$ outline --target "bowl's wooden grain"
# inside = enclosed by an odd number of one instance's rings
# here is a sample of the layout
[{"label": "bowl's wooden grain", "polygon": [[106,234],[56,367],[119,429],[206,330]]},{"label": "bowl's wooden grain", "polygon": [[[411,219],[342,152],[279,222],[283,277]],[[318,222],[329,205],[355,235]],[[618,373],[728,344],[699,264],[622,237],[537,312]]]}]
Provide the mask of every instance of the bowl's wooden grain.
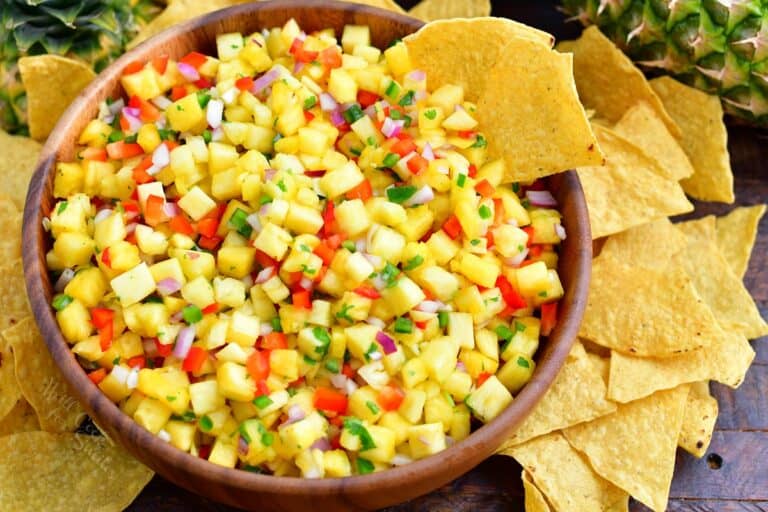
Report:
[{"label": "bowl's wooden grain", "polygon": [[92,384],[75,359],[60,332],[50,306],[52,286],[45,264],[45,253],[51,246],[41,220],[49,214],[54,202],[52,195],[55,161],[73,159],[76,139],[83,128],[97,113],[100,101],[119,92],[119,77],[123,67],[133,60],[144,61],[161,52],[177,58],[191,50],[214,51],[216,34],[231,31],[247,32],[281,25],[293,16],[307,31],[330,27],[339,31],[347,23],[370,25],[374,44],[381,47],[418,29],[422,22],[401,15],[361,5],[317,0],[286,0],[279,2],[263,2],[239,6],[205,16],[171,29],[146,42],[122,57],[99,76],[68,109],[47,141],[29,188],[24,216],[23,250],[26,284],[33,313],[49,348],[66,379],[88,412],[111,437],[144,463],[176,484],[216,500],[239,507],[263,511],[282,510],[354,510],[379,508],[407,500],[441,486],[467,471],[489,456],[523,419],[552,383],[563,363],[576,336],[585,306],[590,273],[591,239],[584,197],[576,174],[571,171],[548,180],[563,212],[568,238],[563,244],[559,270],[566,292],[561,304],[559,323],[538,356],[538,365],[533,378],[498,418],[440,454],[406,466],[371,475],[339,479],[311,480],[260,475],[220,467],[180,451],[146,431],[124,414]]}]

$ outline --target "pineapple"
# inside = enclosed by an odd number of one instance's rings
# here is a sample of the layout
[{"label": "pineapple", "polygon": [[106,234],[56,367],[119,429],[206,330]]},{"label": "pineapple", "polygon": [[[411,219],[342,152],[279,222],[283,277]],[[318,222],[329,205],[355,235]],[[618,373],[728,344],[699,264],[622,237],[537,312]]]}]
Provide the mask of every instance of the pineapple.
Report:
[{"label": "pineapple", "polygon": [[645,69],[663,70],[688,84],[721,97],[726,111],[762,126],[768,126],[768,83],[765,78],[768,71],[768,6],[763,2],[751,0],[739,0],[727,2],[630,0],[620,2],[605,0],[563,0],[564,10],[586,25],[595,24],[634,60]]},{"label": "pineapple", "polygon": [[17,66],[18,59],[26,55],[58,54],[86,61],[98,72],[113,60],[122,54],[127,43],[138,33],[139,29],[157,15],[161,8],[156,0],[76,0],[72,1],[56,0],[5,0],[0,7],[0,107],[0,128],[11,133],[26,133],[26,99]]}]

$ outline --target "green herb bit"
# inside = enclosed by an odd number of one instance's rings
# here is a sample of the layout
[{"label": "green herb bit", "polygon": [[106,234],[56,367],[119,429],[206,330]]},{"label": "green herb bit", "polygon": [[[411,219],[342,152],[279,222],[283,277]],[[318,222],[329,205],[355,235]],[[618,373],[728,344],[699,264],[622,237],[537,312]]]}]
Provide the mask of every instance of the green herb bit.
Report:
[{"label": "green herb bit", "polygon": [[487,146],[487,141],[481,134],[477,134],[475,142],[469,147],[476,148],[483,148]]},{"label": "green herb bit", "polygon": [[189,305],[184,307],[182,311],[182,316],[185,322],[191,325],[200,321],[204,318],[201,310],[198,306],[194,305]]},{"label": "green herb bit", "polygon": [[376,469],[373,463],[366,459],[358,457],[357,460],[357,469],[359,474],[362,475],[373,473],[372,472]]},{"label": "green herb bit", "polygon": [[74,301],[73,297],[65,294],[59,294],[54,297],[52,304],[53,308],[57,311],[62,311],[70,304]]},{"label": "green herb bit", "polygon": [[465,186],[467,177],[465,174],[459,174],[457,178],[457,185],[461,188],[463,188]]},{"label": "green herb bit", "polygon": [[201,431],[206,432],[210,432],[213,428],[213,422],[209,416],[205,415],[198,420],[198,424]]},{"label": "green herb bit", "polygon": [[343,304],[341,308],[335,315],[336,318],[345,320],[349,322],[354,322],[354,319],[349,315],[349,311],[355,307],[349,304]]},{"label": "green herb bit", "polygon": [[415,95],[415,93],[413,90],[409,90],[400,100],[398,103],[399,105],[404,107],[413,104]]},{"label": "green herb bit", "polygon": [[366,115],[358,104],[353,104],[346,110],[342,114],[344,118],[347,123],[352,124]]},{"label": "green herb bit", "polygon": [[368,400],[370,401],[366,401],[366,406],[371,412],[371,413],[375,415],[379,413],[380,411],[379,407],[372,401]]},{"label": "green herb bit", "polygon": [[197,94],[197,99],[199,104],[201,108],[205,108],[211,99],[211,95],[206,91],[198,91]]},{"label": "green herb bit", "polygon": [[424,112],[424,116],[428,119],[430,120],[434,120],[436,118],[437,114],[436,110],[434,109],[429,109]]},{"label": "green herb bit", "polygon": [[439,312],[438,313],[438,323],[440,328],[445,328],[448,326],[449,320],[449,313],[446,311],[441,311]]},{"label": "green herb bit", "polygon": [[506,340],[510,340],[515,333],[505,325],[500,325],[496,327],[495,331],[499,339]]},{"label": "green herb bit", "polygon": [[313,95],[304,100],[304,110],[309,110],[314,107],[317,103],[317,97]]},{"label": "green herb bit", "polygon": [[387,168],[392,168],[400,159],[399,155],[398,155],[394,153],[390,153],[385,156],[385,157],[383,161],[383,166]]},{"label": "green herb bit", "polygon": [[492,217],[492,213],[490,209],[487,205],[483,205],[479,208],[478,212],[481,218],[484,219],[488,219]]},{"label": "green herb bit", "polygon": [[404,186],[396,187],[391,187],[386,189],[387,197],[389,201],[394,203],[401,204],[409,199],[417,192],[417,188],[412,185],[408,185]]},{"label": "green herb bit", "polygon": [[403,271],[409,271],[413,270],[421,265],[425,261],[421,255],[417,255],[409,259],[403,267]]},{"label": "green herb bit", "polygon": [[336,374],[338,374],[340,370],[339,363],[336,359],[330,359],[325,362],[325,368],[330,372]]},{"label": "green herb bit", "polygon": [[262,395],[255,398],[252,402],[256,407],[260,409],[264,409],[269,406],[273,404],[272,399],[266,395]]},{"label": "green herb bit", "polygon": [[361,451],[365,451],[371,449],[376,448],[376,445],[371,435],[359,419],[351,417],[349,417],[343,420],[343,427],[348,430],[350,434],[359,437],[361,444]]},{"label": "green herb bit", "polygon": [[411,319],[403,317],[399,317],[395,320],[394,327],[394,331],[397,333],[401,333],[408,334],[412,333],[414,329],[414,325]]},{"label": "green herb bit", "polygon": [[346,241],[342,242],[342,247],[343,247],[349,251],[354,253],[356,251],[356,247],[354,242],[350,240],[344,240]]}]

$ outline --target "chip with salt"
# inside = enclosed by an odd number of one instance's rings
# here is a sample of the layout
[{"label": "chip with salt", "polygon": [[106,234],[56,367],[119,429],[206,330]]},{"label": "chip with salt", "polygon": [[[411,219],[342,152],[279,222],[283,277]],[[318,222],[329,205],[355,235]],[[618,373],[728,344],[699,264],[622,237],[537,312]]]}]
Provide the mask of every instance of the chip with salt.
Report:
[{"label": "chip with salt", "polygon": [[566,429],[562,432],[571,445],[586,456],[590,464],[599,475],[631,495],[654,511],[662,511],[666,509],[674,468],[678,437],[683,419],[689,388],[686,384],[671,390],[659,392],[647,398],[619,406],[616,412],[593,421]]},{"label": "chip with salt", "polygon": [[491,10],[491,4],[490,0],[423,0],[407,12],[411,15],[427,22],[441,19],[462,18],[470,18],[490,16]]},{"label": "chip with salt", "polygon": [[714,338],[708,347],[686,354],[669,358],[652,358],[634,357],[615,352],[611,355],[608,397],[616,402],[630,402],[650,395],[659,390],[670,389],[682,384],[705,380],[713,380],[734,388],[740,385],[756,354],[746,338],[733,332],[721,331],[720,335]]},{"label": "chip with salt", "polygon": [[747,270],[751,253],[755,243],[758,231],[758,226],[766,210],[766,204],[737,208],[728,214],[716,219],[716,242],[721,252],[737,276],[743,278]]},{"label": "chip with salt", "polygon": [[739,277],[734,274],[725,258],[719,250],[714,240],[716,239],[715,222],[713,218],[684,222],[676,225],[688,236],[688,245],[686,255],[683,261],[698,293],[713,312],[718,322],[724,330],[732,330],[752,339],[768,334],[768,325],[763,319],[753,299]]},{"label": "chip with salt", "polygon": [[0,153],[0,178],[3,184],[2,193],[10,198],[20,212],[24,207],[28,185],[35,168],[42,145],[30,138],[10,135],[0,129],[0,147],[4,149]]},{"label": "chip with salt", "polygon": [[14,356],[10,346],[5,340],[0,340],[0,419],[7,417],[13,410],[17,402],[22,397],[21,392],[16,376],[14,366]]},{"label": "chip with salt", "polygon": [[535,485],[544,495],[555,511],[626,511],[628,506],[628,494],[600,476],[592,469],[586,459],[572,447],[559,431],[534,439],[524,444],[507,449],[502,453],[516,459],[530,475]]},{"label": "chip with salt", "polygon": [[632,355],[651,357],[669,357],[705,347],[721,332],[712,313],[698,295],[690,279],[682,265],[672,264],[660,269],[644,268],[604,255],[593,261],[591,285],[584,318],[579,332],[580,336],[600,345]]},{"label": "chip with salt", "polygon": [[607,388],[599,370],[593,365],[581,344],[577,340],[553,384],[532,412],[506,442],[501,449],[523,443],[528,440],[554,431],[608,414],[616,410],[616,405],[607,400]]},{"label": "chip with salt", "polygon": [[20,259],[12,261],[4,266],[0,267],[0,299],[0,332],[15,325],[22,320],[32,314],[28,304],[22,263]]},{"label": "chip with salt", "polygon": [[37,413],[42,430],[53,432],[70,432],[76,430],[85,417],[85,412],[71,392],[48,350],[32,318],[26,318],[12,328],[3,331],[2,335],[13,348],[16,374],[23,395],[30,403]]},{"label": "chip with salt", "polygon": [[20,432],[35,431],[41,430],[35,411],[27,401],[22,397],[17,401],[15,405],[11,410],[4,418],[0,419],[0,437]]},{"label": "chip with salt", "polygon": [[675,181],[667,178],[663,170],[639,148],[611,130],[593,123],[592,126],[600,146],[606,157],[605,166],[582,167],[577,169],[587,202],[593,239],[618,233],[632,227],[664,217],[690,212],[694,207],[687,199],[680,185]]},{"label": "chip with salt", "polygon": [[153,476],[150,470],[102,437],[68,433],[56,434],[45,432],[22,432],[0,438],[0,481],[2,485],[2,509],[20,512],[48,510],[62,512],[103,511],[120,511],[131,503]]},{"label": "chip with salt", "polygon": [[616,132],[643,150],[650,157],[656,160],[660,167],[666,171],[671,178],[678,180],[691,176],[694,172],[693,166],[676,138],[671,134],[656,110],[644,102],[639,102],[628,110],[613,128]]},{"label": "chip with salt", "polygon": [[626,112],[640,101],[646,102],[657,114],[673,136],[680,137],[680,128],[665,109],[663,104],[642,73],[626,55],[595,27],[586,28],[579,39],[564,46],[558,45],[559,50],[572,52],[574,56],[574,74],[580,98],[586,107],[596,110],[598,115],[614,123],[618,122]]},{"label": "chip with salt", "polygon": [[673,256],[685,250],[687,246],[687,238],[666,217],[634,227],[620,233],[608,237],[599,255],[611,256],[617,260],[630,262],[634,265],[658,269],[667,265]]},{"label": "chip with salt", "polygon": [[688,156],[694,168],[694,174],[681,182],[686,193],[699,200],[733,203],[735,199],[733,188],[733,178],[727,145],[727,130],[722,120],[723,112],[719,98],[685,85],[669,77],[662,77],[650,81],[651,86],[661,99],[666,109],[682,130],[681,145]]},{"label": "chip with salt", "polygon": [[530,475],[527,471],[523,470],[521,474],[521,479],[523,483],[525,499],[524,504],[526,512],[550,512],[551,508],[546,501],[546,499],[539,489],[537,488]]},{"label": "chip with salt", "polygon": [[27,110],[30,134],[33,139],[44,140],[53,129],[59,118],[73,101],[87,85],[91,83],[96,76],[92,69],[83,62],[57,55],[47,54],[20,58],[18,64],[21,77],[27,96]]},{"label": "chip with salt", "polygon": [[706,380],[691,384],[690,391],[686,404],[684,417],[678,441],[679,446],[696,457],[701,458],[706,452],[711,440],[718,413],[718,401],[709,393],[709,384]]},{"label": "chip with salt", "polygon": [[21,257],[21,242],[22,214],[15,205],[10,197],[0,195],[0,255],[3,261],[9,261],[17,259]]}]

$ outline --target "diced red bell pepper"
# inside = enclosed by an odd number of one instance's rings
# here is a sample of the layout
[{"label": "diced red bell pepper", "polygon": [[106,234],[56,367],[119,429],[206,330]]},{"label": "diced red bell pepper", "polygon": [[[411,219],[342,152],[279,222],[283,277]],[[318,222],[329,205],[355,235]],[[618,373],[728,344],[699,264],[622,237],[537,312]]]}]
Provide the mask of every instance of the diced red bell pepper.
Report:
[{"label": "diced red bell pepper", "polygon": [[255,382],[262,382],[269,376],[270,370],[269,360],[270,356],[270,351],[261,351],[257,350],[249,356],[246,362],[246,367],[249,374]]},{"label": "diced red bell pepper", "polygon": [[208,351],[200,347],[192,346],[182,364],[182,371],[196,373],[201,370],[208,357]]},{"label": "diced red bell pepper", "polygon": [[274,267],[278,267],[278,261],[274,259],[262,251],[257,249],[255,253],[255,261],[263,268]]},{"label": "diced red bell pepper", "polygon": [[470,164],[468,168],[468,176],[471,178],[475,178],[477,174],[477,168],[474,164]]},{"label": "diced red bell pepper", "polygon": [[252,77],[242,77],[235,81],[235,87],[241,91],[248,91],[253,87],[254,81]]},{"label": "diced red bell pepper", "polygon": [[410,171],[414,174],[418,174],[424,170],[429,166],[429,161],[420,155],[416,154],[411,158],[407,161],[407,166]]},{"label": "diced red bell pepper", "polygon": [[336,46],[331,46],[320,52],[319,56],[319,60],[325,69],[328,70],[341,67],[342,63],[342,58],[340,52]]},{"label": "diced red bell pepper", "polygon": [[499,289],[508,308],[515,310],[524,308],[528,306],[524,298],[517,292],[509,281],[505,276],[501,275],[497,279],[495,285]]},{"label": "diced red bell pepper", "polygon": [[372,188],[369,179],[364,179],[361,183],[346,193],[345,197],[350,200],[355,199],[361,199],[362,201],[366,201],[372,197]]},{"label": "diced red bell pepper", "polygon": [[526,244],[529,248],[533,243],[534,234],[534,230],[533,226],[526,226],[521,229],[524,231],[528,234],[528,240]]},{"label": "diced red bell pepper", "polygon": [[492,197],[495,193],[495,189],[485,178],[475,185],[475,191],[483,197],[488,198]]},{"label": "diced red bell pepper", "polygon": [[371,286],[363,285],[353,290],[355,294],[359,295],[363,297],[375,300],[380,298],[381,294],[376,289]]},{"label": "diced red bell pepper", "polygon": [[287,339],[285,334],[280,332],[272,332],[262,337],[258,344],[260,348],[268,350],[283,349],[287,348]]},{"label": "diced red bell pepper", "polygon": [[255,397],[260,396],[266,396],[270,394],[270,392],[269,388],[266,383],[266,381],[262,379],[262,380],[257,381]]},{"label": "diced red bell pepper", "polygon": [[197,69],[201,66],[207,61],[207,57],[204,54],[194,51],[189,53],[180,59],[180,62],[190,65]]},{"label": "diced red bell pepper", "polygon": [[144,355],[138,355],[127,359],[127,363],[130,368],[137,368],[141,369],[145,368],[146,364],[146,359]]},{"label": "diced red bell pepper", "polygon": [[124,141],[115,141],[117,142],[110,143],[106,145],[106,151],[110,159],[117,160],[126,159],[145,154],[143,149],[138,143],[127,143]]},{"label": "diced red bell pepper", "polygon": [[344,363],[342,367],[342,369],[341,373],[347,377],[348,378],[354,378],[356,372],[351,366],[349,363]]},{"label": "diced red bell pepper", "polygon": [[459,137],[461,138],[468,139],[472,139],[476,137],[477,132],[470,130],[463,130],[458,132]]},{"label": "diced red bell pepper", "polygon": [[215,250],[223,240],[223,238],[215,235],[213,237],[209,237],[203,236],[200,237],[197,242],[198,246],[204,249],[211,251]]},{"label": "diced red bell pepper", "polygon": [[212,87],[213,87],[213,82],[206,78],[202,77],[192,83],[199,89],[208,89]]},{"label": "diced red bell pepper", "polygon": [[308,111],[303,111],[303,114],[306,122],[309,123],[313,120],[315,119],[315,115],[312,112]]},{"label": "diced red bell pepper", "polygon": [[218,229],[219,223],[218,219],[212,218],[204,218],[199,220],[197,224],[197,230],[202,236],[206,237],[211,238],[216,235]]},{"label": "diced red bell pepper", "polygon": [[107,161],[108,157],[106,150],[103,148],[87,147],[80,152],[79,157],[84,160],[95,161],[100,161],[104,162]]},{"label": "diced red bell pepper", "polygon": [[503,224],[505,220],[506,215],[504,207],[503,202],[500,198],[493,198],[494,208],[494,220],[493,224],[496,226]]},{"label": "diced red bell pepper", "polygon": [[478,375],[477,380],[477,384],[478,388],[480,386],[492,376],[492,374],[488,372],[483,372]]},{"label": "diced red bell pepper", "polygon": [[306,290],[297,291],[292,294],[292,303],[294,307],[306,309],[311,309],[311,296],[310,292]]},{"label": "diced red bell pepper", "polygon": [[426,329],[428,325],[428,321],[414,321],[414,323],[418,329],[424,330]]},{"label": "diced red bell pepper", "polygon": [[106,247],[102,252],[101,257],[101,261],[106,267],[111,269],[111,260],[109,247]]},{"label": "diced red bell pepper", "polygon": [[189,236],[193,235],[195,233],[195,229],[188,219],[182,214],[178,214],[171,219],[169,223],[169,226],[174,232]]},{"label": "diced red bell pepper", "polygon": [[154,177],[148,174],[147,171],[152,165],[152,155],[146,155],[137,166],[133,169],[132,174],[133,180],[138,184],[142,184],[149,183],[155,181]]},{"label": "diced red bell pepper", "polygon": [[202,309],[201,312],[205,315],[214,314],[218,312],[220,308],[219,304],[215,302],[213,302],[207,306]]},{"label": "diced red bell pepper", "polygon": [[188,95],[186,87],[182,86],[174,86],[171,91],[171,98],[173,101],[177,101],[183,98]]},{"label": "diced red bell pepper", "polygon": [[98,385],[106,377],[107,373],[105,368],[100,368],[87,374],[88,378],[95,384]]},{"label": "diced red bell pepper", "polygon": [[338,249],[338,248],[346,238],[343,234],[334,234],[327,237],[324,242],[328,247],[334,250]]},{"label": "diced red bell pepper", "polygon": [[101,351],[107,351],[112,345],[114,329],[112,321],[111,321],[98,330]]},{"label": "diced red bell pepper", "polygon": [[364,109],[376,103],[379,99],[379,94],[372,92],[363,90],[359,90],[357,96],[357,100]]},{"label": "diced red bell pepper", "polygon": [[493,232],[489,229],[486,233],[485,237],[487,241],[485,246],[489,249],[493,247],[495,243],[495,238],[494,240]]},{"label": "diced red bell pepper", "polygon": [[154,58],[150,61],[153,67],[158,73],[162,75],[166,72],[169,56],[166,54]]},{"label": "diced red bell pepper", "polygon": [[553,302],[549,303],[541,304],[541,320],[540,331],[542,335],[549,336],[557,323],[558,309],[558,302]]},{"label": "diced red bell pepper", "polygon": [[343,414],[347,411],[348,403],[347,396],[335,390],[324,387],[318,387],[315,391],[313,403],[316,409],[335,412],[339,414]]},{"label": "diced red bell pepper", "polygon": [[144,63],[137,61],[131,61],[123,70],[123,75],[128,75],[136,73],[140,71],[144,68]]},{"label": "diced red bell pepper", "polygon": [[212,450],[212,445],[207,444],[203,444],[198,447],[198,457],[202,459],[207,460]]},{"label": "diced red bell pepper", "polygon": [[304,41],[299,39],[300,38],[295,38],[288,52],[295,57],[293,58],[298,62],[304,63],[308,63],[317,60],[319,53],[318,51],[309,51],[304,48]]},{"label": "diced red bell pepper", "polygon": [[378,392],[377,401],[384,411],[393,411],[398,409],[402,403],[405,397],[405,393],[399,388],[392,386],[385,386]]},{"label": "diced red bell pepper", "polygon": [[399,139],[392,145],[390,149],[392,152],[397,154],[401,157],[408,155],[408,154],[417,150],[417,147],[413,140],[409,137],[404,139]]},{"label": "diced red bell pepper", "polygon": [[325,241],[316,246],[313,252],[319,257],[320,257],[324,264],[330,265],[334,258],[336,253],[336,251],[328,246]]},{"label": "diced red bell pepper", "polygon": [[322,230],[324,235],[328,236],[334,232],[335,228],[335,206],[332,200],[328,199],[325,206],[322,215],[324,221]]},{"label": "diced red bell pepper", "polygon": [[95,328],[100,329],[113,322],[114,318],[114,310],[107,308],[91,308],[91,322]]},{"label": "diced red bell pepper", "polygon": [[165,199],[159,196],[151,195],[146,200],[144,211],[144,218],[148,225],[155,226],[167,220],[167,217],[164,210]]},{"label": "diced red bell pepper", "polygon": [[155,338],[154,341],[157,352],[159,356],[164,357],[169,356],[172,352],[173,348],[173,344],[164,344],[160,343],[159,339]]},{"label": "diced red bell pepper", "polygon": [[529,258],[538,258],[541,254],[542,253],[544,248],[543,245],[539,244],[534,244],[529,247]]},{"label": "diced red bell pepper", "polygon": [[458,217],[455,214],[450,216],[443,225],[442,228],[450,238],[455,240],[461,234],[462,230]]}]

